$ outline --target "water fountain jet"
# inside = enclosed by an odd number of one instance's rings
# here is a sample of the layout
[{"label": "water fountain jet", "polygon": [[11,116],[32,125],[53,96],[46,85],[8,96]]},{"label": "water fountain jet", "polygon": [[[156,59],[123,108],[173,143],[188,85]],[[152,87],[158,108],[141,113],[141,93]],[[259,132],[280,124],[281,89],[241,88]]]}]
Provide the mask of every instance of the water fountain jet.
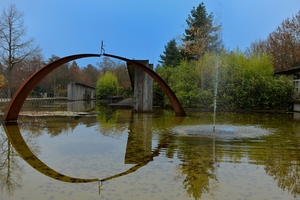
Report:
[{"label": "water fountain jet", "polygon": [[213,128],[213,132],[215,132],[215,128],[216,114],[217,100],[216,102],[217,97],[218,81],[218,61],[216,64],[216,69],[215,80],[215,84],[214,99],[214,117],[213,122],[214,120],[213,124],[214,122]]}]

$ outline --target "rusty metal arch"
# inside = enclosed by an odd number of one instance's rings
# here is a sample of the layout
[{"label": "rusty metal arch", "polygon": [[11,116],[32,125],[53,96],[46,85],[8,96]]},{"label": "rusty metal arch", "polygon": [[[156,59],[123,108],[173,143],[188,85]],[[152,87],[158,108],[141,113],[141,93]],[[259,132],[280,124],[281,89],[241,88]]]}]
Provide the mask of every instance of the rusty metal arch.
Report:
[{"label": "rusty metal arch", "polygon": [[27,97],[34,88],[38,83],[40,81],[47,75],[52,71],[62,65],[73,60],[82,58],[91,57],[99,57],[102,55],[98,54],[76,54],[78,55],[73,55],[61,58],[46,65],[29,77],[18,89],[6,108],[6,109],[3,116],[3,121],[16,121],[23,104]]},{"label": "rusty metal arch", "polygon": [[[3,121],[16,121],[23,104],[27,97],[36,85],[40,81],[47,75],[52,71],[62,65],[73,60],[82,58],[91,57],[100,57],[102,54],[76,54],[78,55],[73,55],[61,58],[51,63],[46,65],[31,76],[20,86],[6,108],[3,117]],[[174,93],[162,78],[152,70],[145,66],[133,60],[118,56],[103,53],[102,55],[118,59],[134,65],[142,70],[152,77],[160,86],[167,96],[173,108],[176,115],[182,116],[186,115],[184,110],[176,95]]]}]

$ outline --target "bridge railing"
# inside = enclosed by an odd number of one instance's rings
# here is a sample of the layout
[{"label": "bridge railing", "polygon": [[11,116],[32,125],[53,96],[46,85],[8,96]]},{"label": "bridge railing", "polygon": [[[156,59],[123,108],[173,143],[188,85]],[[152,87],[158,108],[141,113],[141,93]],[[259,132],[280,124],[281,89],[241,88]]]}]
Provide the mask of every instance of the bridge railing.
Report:
[{"label": "bridge railing", "polygon": [[[31,92],[28,96],[27,98],[29,99],[36,98],[56,98],[54,97],[62,98],[66,98],[67,96],[67,94],[61,95],[59,97],[53,94],[55,93],[51,92],[47,92],[43,93],[39,92]],[[8,101],[13,97],[14,93],[12,91],[9,95],[7,91],[0,91],[0,102],[7,101]]]}]

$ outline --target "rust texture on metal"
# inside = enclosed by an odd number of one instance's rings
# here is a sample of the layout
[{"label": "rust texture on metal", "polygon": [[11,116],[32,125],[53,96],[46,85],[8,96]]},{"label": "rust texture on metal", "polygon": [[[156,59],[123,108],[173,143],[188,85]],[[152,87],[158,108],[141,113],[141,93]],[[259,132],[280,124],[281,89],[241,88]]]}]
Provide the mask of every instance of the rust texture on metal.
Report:
[{"label": "rust texture on metal", "polygon": [[31,76],[20,86],[11,100],[8,105],[4,113],[3,117],[3,121],[16,121],[23,104],[27,97],[34,88],[38,83],[41,80],[52,71],[62,65],[73,60],[82,58],[91,57],[99,57],[102,55],[98,54],[76,54],[78,55],[73,55],[61,58],[51,63],[46,65]]},{"label": "rust texture on metal", "polygon": [[103,55],[109,57],[115,58],[121,60],[122,60],[135,66],[139,68],[145,72],[153,78],[160,86],[164,92],[167,96],[173,108],[176,115],[181,116],[185,116],[186,114],[180,102],[177,97],[171,89],[167,84],[159,75],[149,68],[138,62],[122,57],[104,53]]}]

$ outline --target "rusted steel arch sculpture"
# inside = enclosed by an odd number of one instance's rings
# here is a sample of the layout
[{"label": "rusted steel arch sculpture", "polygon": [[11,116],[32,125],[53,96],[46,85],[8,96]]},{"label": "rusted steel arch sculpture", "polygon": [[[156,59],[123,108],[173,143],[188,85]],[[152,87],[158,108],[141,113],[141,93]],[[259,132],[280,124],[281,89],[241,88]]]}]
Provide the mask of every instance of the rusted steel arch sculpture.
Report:
[{"label": "rusted steel arch sculpture", "polygon": [[27,97],[34,88],[38,83],[41,80],[52,71],[62,65],[73,60],[82,58],[91,57],[99,57],[102,55],[98,54],[76,54],[78,55],[73,55],[61,58],[46,65],[36,72],[25,81],[18,89],[6,108],[6,109],[3,116],[3,121],[16,121],[23,104]]},{"label": "rusted steel arch sculpture", "polygon": [[[51,63],[46,65],[31,76],[20,86],[11,100],[8,105],[4,113],[3,117],[3,121],[16,121],[23,104],[27,97],[36,85],[40,81],[47,75],[52,71],[62,65],[70,61],[77,59],[89,57],[100,57],[102,54],[76,54],[78,55],[73,55],[61,58]],[[118,56],[103,53],[102,55],[118,59],[134,65],[142,70],[152,77],[160,86],[167,96],[168,97],[176,115],[181,116],[185,116],[186,114],[182,106],[177,97],[174,93],[162,78],[151,69],[133,60]]]},{"label": "rusted steel arch sculpture", "polygon": [[135,66],[139,68],[145,72],[153,78],[160,86],[164,92],[167,96],[173,108],[176,115],[181,116],[185,116],[186,114],[180,102],[177,97],[171,89],[167,84],[159,75],[149,68],[140,63],[133,60],[128,59],[123,57],[107,54],[103,53],[105,54],[102,55],[122,60]]}]

